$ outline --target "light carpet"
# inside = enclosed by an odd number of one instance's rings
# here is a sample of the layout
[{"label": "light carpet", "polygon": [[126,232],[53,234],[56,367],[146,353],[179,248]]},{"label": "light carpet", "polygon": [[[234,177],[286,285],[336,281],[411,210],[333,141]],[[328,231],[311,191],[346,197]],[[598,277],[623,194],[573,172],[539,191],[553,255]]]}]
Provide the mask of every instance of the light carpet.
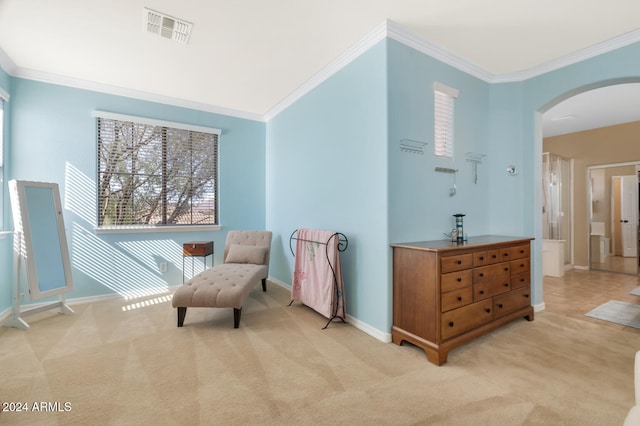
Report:
[{"label": "light carpet", "polygon": [[61,411],[0,412],[1,425],[245,425],[512,425],[620,425],[634,402],[633,369],[635,352],[640,348],[640,335],[548,312],[538,312],[534,321],[518,320],[449,352],[448,363],[439,367],[428,362],[423,352],[413,346],[380,342],[352,326],[336,323],[321,331],[327,319],[299,304],[289,307],[290,292],[271,283],[264,294],[258,286],[246,301],[239,329],[233,329],[232,309],[189,309],[183,328],[176,328],[176,313],[167,298],[129,301],[118,300],[72,305],[76,315],[42,314],[28,318],[31,327],[28,331],[0,327],[0,401],[9,402],[60,402]]},{"label": "light carpet", "polygon": [[636,328],[640,328],[640,305],[630,303],[621,301],[611,300],[599,306],[586,314],[585,315],[589,317],[623,325]]}]

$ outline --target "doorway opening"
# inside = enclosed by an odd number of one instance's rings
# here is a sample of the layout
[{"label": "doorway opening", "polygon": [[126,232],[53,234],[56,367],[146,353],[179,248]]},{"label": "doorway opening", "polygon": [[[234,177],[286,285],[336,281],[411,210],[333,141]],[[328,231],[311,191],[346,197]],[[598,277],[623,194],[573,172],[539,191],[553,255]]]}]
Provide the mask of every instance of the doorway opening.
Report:
[{"label": "doorway opening", "polygon": [[589,245],[590,269],[600,270],[634,275],[639,273],[640,258],[638,254],[640,205],[639,200],[639,182],[640,162],[629,162],[588,167],[590,203],[590,224]]}]

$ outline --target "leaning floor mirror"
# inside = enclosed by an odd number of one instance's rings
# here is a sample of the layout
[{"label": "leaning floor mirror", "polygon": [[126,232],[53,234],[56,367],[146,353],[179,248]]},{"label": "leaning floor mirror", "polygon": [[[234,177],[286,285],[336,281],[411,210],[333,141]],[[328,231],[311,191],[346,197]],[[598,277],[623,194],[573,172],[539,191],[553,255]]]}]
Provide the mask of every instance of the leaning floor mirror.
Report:
[{"label": "leaning floor mirror", "polygon": [[[10,180],[9,186],[14,226],[14,265],[12,303],[12,316],[5,321],[4,325],[27,329],[29,326],[22,317],[30,314],[58,308],[62,313],[70,314],[74,312],[66,305],[65,294],[73,289],[69,252],[66,238],[58,185],[53,183]],[[34,301],[58,297],[56,302],[39,304],[36,308],[29,309],[29,305],[22,305],[22,301]]]}]

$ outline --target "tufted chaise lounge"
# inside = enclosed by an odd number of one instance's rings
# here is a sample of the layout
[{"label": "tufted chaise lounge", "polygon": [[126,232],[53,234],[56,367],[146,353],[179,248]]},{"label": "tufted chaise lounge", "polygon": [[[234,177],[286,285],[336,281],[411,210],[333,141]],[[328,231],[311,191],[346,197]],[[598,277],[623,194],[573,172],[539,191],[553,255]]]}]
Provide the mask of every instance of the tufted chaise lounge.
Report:
[{"label": "tufted chaise lounge", "polygon": [[234,328],[239,328],[242,307],[247,297],[258,282],[262,280],[262,289],[266,292],[266,281],[269,271],[270,248],[272,233],[268,231],[229,231],[226,239],[223,259],[223,264],[217,265],[195,276],[177,289],[172,297],[172,306],[177,308],[177,324],[179,328],[183,326],[186,313],[188,307],[220,307],[233,308],[234,314]]}]

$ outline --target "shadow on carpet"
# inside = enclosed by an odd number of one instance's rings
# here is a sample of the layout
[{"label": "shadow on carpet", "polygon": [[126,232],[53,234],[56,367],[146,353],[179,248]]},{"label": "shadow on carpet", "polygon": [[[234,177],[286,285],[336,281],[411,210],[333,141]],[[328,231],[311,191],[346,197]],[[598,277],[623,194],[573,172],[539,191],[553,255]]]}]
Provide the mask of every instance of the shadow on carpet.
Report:
[{"label": "shadow on carpet", "polygon": [[589,317],[602,320],[627,326],[636,328],[640,328],[640,305],[619,301],[611,300],[599,306],[586,314],[585,315]]}]

